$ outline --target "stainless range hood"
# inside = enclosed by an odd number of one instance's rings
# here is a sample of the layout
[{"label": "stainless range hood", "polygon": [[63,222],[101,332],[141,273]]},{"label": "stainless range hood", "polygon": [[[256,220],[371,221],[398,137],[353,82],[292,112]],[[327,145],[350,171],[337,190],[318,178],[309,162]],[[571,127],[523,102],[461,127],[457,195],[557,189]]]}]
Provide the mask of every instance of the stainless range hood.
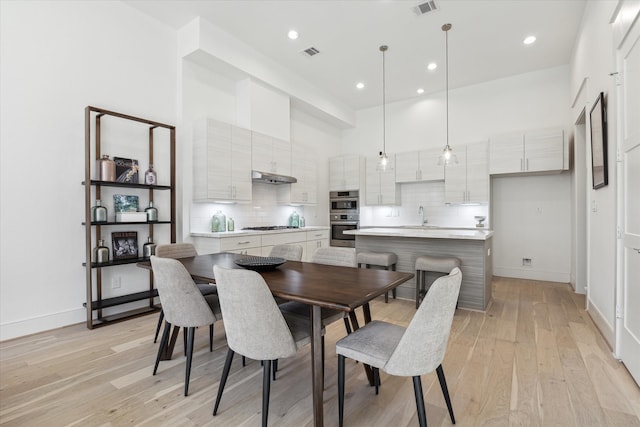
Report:
[{"label": "stainless range hood", "polygon": [[294,177],[253,170],[252,173],[252,181],[271,184],[287,184],[296,183],[297,179]]}]

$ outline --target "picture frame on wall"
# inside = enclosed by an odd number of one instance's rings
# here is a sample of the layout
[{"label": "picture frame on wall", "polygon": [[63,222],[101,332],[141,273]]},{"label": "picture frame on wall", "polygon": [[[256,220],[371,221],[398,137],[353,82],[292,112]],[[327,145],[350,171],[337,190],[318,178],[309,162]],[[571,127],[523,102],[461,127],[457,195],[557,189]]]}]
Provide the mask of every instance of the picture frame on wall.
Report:
[{"label": "picture frame on wall", "polygon": [[124,232],[112,232],[112,242],[113,258],[114,260],[131,259],[138,258],[138,247],[137,232],[133,231],[128,231]]},{"label": "picture frame on wall", "polygon": [[608,168],[607,145],[607,117],[604,92],[600,92],[590,112],[591,157],[592,163],[592,185],[594,190],[608,185]]}]

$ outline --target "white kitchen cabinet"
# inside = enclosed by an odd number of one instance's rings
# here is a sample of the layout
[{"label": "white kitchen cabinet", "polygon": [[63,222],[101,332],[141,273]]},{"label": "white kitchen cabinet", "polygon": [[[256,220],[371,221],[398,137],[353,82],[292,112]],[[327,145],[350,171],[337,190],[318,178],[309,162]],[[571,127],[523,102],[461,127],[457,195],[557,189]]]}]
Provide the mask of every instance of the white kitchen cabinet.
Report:
[{"label": "white kitchen cabinet", "polygon": [[303,252],[303,261],[310,262],[312,257],[316,250],[320,248],[329,246],[329,230],[315,230],[311,231],[306,231],[306,248]]},{"label": "white kitchen cabinet", "polygon": [[303,256],[306,249],[306,231],[294,231],[296,232],[274,233],[264,234],[262,237],[262,256],[269,256],[272,248],[276,245],[287,244],[292,244],[301,246],[303,249]]},{"label": "white kitchen cabinet", "polygon": [[252,197],[251,166],[251,134],[249,130],[230,125],[213,119],[206,118],[196,121],[194,126],[193,169],[194,201],[198,202],[217,201],[250,201]]},{"label": "white kitchen cabinet", "polygon": [[564,133],[562,129],[546,129],[521,133],[513,133],[494,136],[490,138],[490,174],[530,173],[534,172],[557,171],[568,169],[564,154],[565,149],[564,138]]},{"label": "white kitchen cabinet", "polygon": [[286,141],[256,132],[252,132],[252,147],[251,158],[252,168],[257,171],[274,173],[282,175],[292,175],[291,170],[291,143]]},{"label": "white kitchen cabinet", "polygon": [[356,190],[360,190],[361,160],[359,156],[342,156],[329,159],[329,190],[333,191]]},{"label": "white kitchen cabinet", "polygon": [[287,185],[278,185],[278,203],[282,204],[303,205],[315,205],[317,201],[317,158],[314,150],[301,144],[293,143],[291,149],[292,176],[296,178],[298,182]]},{"label": "white kitchen cabinet", "polygon": [[365,199],[364,204],[369,206],[388,205],[395,205],[399,204],[399,193],[395,175],[396,170],[394,153],[388,156],[388,163],[384,170],[380,165],[378,156],[366,157],[366,170],[365,193]]},{"label": "white kitchen cabinet", "polygon": [[444,164],[438,164],[439,157],[442,152],[441,148],[426,149],[428,150],[399,153],[395,154],[396,170],[396,183],[402,183],[419,182],[423,181],[444,180]]},{"label": "white kitchen cabinet", "polygon": [[457,145],[453,147],[457,162],[454,161],[445,166],[445,202],[457,204],[464,203],[488,203],[489,197],[488,142],[482,142],[464,145]]}]

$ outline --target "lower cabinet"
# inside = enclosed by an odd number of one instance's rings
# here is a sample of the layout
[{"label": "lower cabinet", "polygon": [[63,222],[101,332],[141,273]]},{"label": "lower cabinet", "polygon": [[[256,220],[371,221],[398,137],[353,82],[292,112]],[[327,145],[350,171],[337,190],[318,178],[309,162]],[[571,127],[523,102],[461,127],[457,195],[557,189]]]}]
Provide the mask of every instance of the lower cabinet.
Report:
[{"label": "lower cabinet", "polygon": [[299,230],[280,233],[248,234],[237,236],[219,236],[211,235],[210,237],[200,236],[192,236],[194,246],[199,254],[204,254],[224,252],[229,252],[257,256],[269,256],[273,246],[281,244],[296,244],[302,246],[303,250],[302,261],[310,261],[312,255],[318,248],[329,246],[329,229],[317,229],[315,230]]}]

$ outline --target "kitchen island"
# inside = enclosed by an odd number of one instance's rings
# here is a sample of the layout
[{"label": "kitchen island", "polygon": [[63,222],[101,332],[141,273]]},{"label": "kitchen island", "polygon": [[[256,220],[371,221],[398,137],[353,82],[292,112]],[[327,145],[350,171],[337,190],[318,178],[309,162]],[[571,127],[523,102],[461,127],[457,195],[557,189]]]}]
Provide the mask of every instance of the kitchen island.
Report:
[{"label": "kitchen island", "polygon": [[[457,307],[485,311],[491,298],[492,261],[491,250],[493,231],[481,229],[415,227],[373,227],[347,231],[344,233],[356,235],[356,251],[394,252],[398,257],[397,271],[415,273],[415,262],[417,257],[422,255],[441,256],[453,256],[460,259],[463,278]],[[415,299],[415,277],[397,288],[397,295],[402,298]],[[429,273],[427,279],[429,284],[437,276]]]}]

